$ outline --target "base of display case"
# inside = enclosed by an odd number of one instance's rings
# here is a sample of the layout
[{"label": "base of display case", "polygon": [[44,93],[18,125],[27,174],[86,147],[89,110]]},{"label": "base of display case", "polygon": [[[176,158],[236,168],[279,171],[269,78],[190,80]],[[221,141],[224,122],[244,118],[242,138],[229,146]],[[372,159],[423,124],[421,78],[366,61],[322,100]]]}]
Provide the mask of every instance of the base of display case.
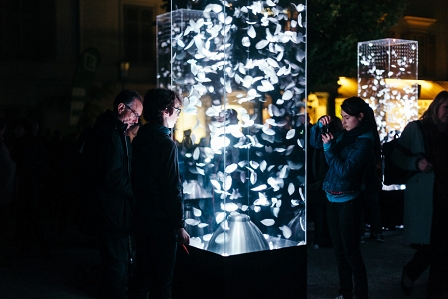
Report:
[{"label": "base of display case", "polygon": [[307,279],[306,246],[298,246],[229,256],[225,257],[208,251],[189,246],[189,255],[179,248],[175,269],[173,287],[173,298],[212,298],[216,299],[227,298],[231,299],[244,298],[306,298]]}]

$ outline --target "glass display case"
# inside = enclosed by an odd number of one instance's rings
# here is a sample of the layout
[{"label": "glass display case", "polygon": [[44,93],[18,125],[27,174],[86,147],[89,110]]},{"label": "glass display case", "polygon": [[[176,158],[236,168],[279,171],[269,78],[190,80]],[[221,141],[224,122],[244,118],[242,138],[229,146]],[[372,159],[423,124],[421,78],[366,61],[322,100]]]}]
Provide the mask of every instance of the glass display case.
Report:
[{"label": "glass display case", "polygon": [[374,110],[381,140],[387,140],[395,136],[400,134],[408,122],[414,120],[418,119],[418,42],[410,40],[394,39],[389,38],[377,40],[361,42],[358,43],[358,95],[367,100]]},{"label": "glass display case", "polygon": [[186,228],[191,237],[191,246],[223,256],[228,256],[297,246],[306,244],[306,164],[306,128],[304,122],[306,91],[306,2],[264,1],[223,1],[218,4],[204,5],[204,10],[178,9],[157,17],[157,71],[158,86],[175,90],[183,96],[184,102],[182,111],[172,136],[178,143],[181,172],[183,182]]}]

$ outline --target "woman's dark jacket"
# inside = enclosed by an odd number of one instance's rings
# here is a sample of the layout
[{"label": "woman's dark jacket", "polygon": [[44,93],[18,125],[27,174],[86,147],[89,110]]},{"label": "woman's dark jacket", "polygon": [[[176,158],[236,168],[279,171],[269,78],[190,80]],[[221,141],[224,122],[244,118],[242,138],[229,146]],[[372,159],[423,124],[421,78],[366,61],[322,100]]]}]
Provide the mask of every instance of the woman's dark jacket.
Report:
[{"label": "woman's dark jacket", "polygon": [[83,187],[83,197],[81,202],[79,226],[83,231],[104,236],[127,236],[130,232],[131,220],[134,201],[130,178],[130,144],[125,132],[127,125],[122,123],[112,111],[108,110],[103,114],[99,116],[94,126],[88,134],[81,150],[81,163]]},{"label": "woman's dark jacket", "polygon": [[173,229],[184,228],[183,213],[183,195],[178,163],[178,149],[174,142],[170,137],[170,130],[162,125],[151,123],[147,123],[139,129],[137,136],[133,139],[132,185],[136,200],[135,213],[135,226],[137,231],[144,232],[148,231],[149,226],[155,223],[163,225]]},{"label": "woman's dark jacket", "polygon": [[[350,140],[345,139],[349,133],[345,130],[342,131],[336,132],[330,148],[324,151],[326,160],[329,168],[323,183],[323,190],[347,193],[357,192],[362,191],[364,182],[365,174],[370,174],[374,172],[372,163],[373,159],[373,133],[365,131],[356,136],[351,136]],[[322,148],[323,144],[319,130],[318,123],[311,128],[310,145],[317,148]],[[345,146],[335,146],[341,142]],[[368,177],[370,181],[371,176]]]}]

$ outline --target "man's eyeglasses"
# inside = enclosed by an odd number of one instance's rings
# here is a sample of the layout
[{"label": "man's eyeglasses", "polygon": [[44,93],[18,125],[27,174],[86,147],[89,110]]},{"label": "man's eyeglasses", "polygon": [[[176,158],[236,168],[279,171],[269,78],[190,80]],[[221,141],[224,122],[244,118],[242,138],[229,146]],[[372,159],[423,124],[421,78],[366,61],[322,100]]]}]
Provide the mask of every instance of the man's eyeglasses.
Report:
[{"label": "man's eyeglasses", "polygon": [[176,109],[178,115],[180,115],[180,114],[182,110],[181,108],[174,107],[172,108]]},{"label": "man's eyeglasses", "polygon": [[140,115],[134,111],[131,107],[126,104],[124,105],[134,114],[137,119],[138,117],[139,119]]}]

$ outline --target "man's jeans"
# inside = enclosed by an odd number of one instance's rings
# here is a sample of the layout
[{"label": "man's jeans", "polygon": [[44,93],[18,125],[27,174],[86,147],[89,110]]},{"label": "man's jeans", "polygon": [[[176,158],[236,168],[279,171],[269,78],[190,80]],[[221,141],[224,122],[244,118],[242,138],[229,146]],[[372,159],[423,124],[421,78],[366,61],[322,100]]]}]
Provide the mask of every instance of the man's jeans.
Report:
[{"label": "man's jeans", "polygon": [[126,298],[127,280],[129,256],[129,236],[123,237],[107,237],[99,239],[99,245],[101,261],[101,271],[103,284],[102,287],[102,296],[105,298],[118,299],[122,299]]}]

